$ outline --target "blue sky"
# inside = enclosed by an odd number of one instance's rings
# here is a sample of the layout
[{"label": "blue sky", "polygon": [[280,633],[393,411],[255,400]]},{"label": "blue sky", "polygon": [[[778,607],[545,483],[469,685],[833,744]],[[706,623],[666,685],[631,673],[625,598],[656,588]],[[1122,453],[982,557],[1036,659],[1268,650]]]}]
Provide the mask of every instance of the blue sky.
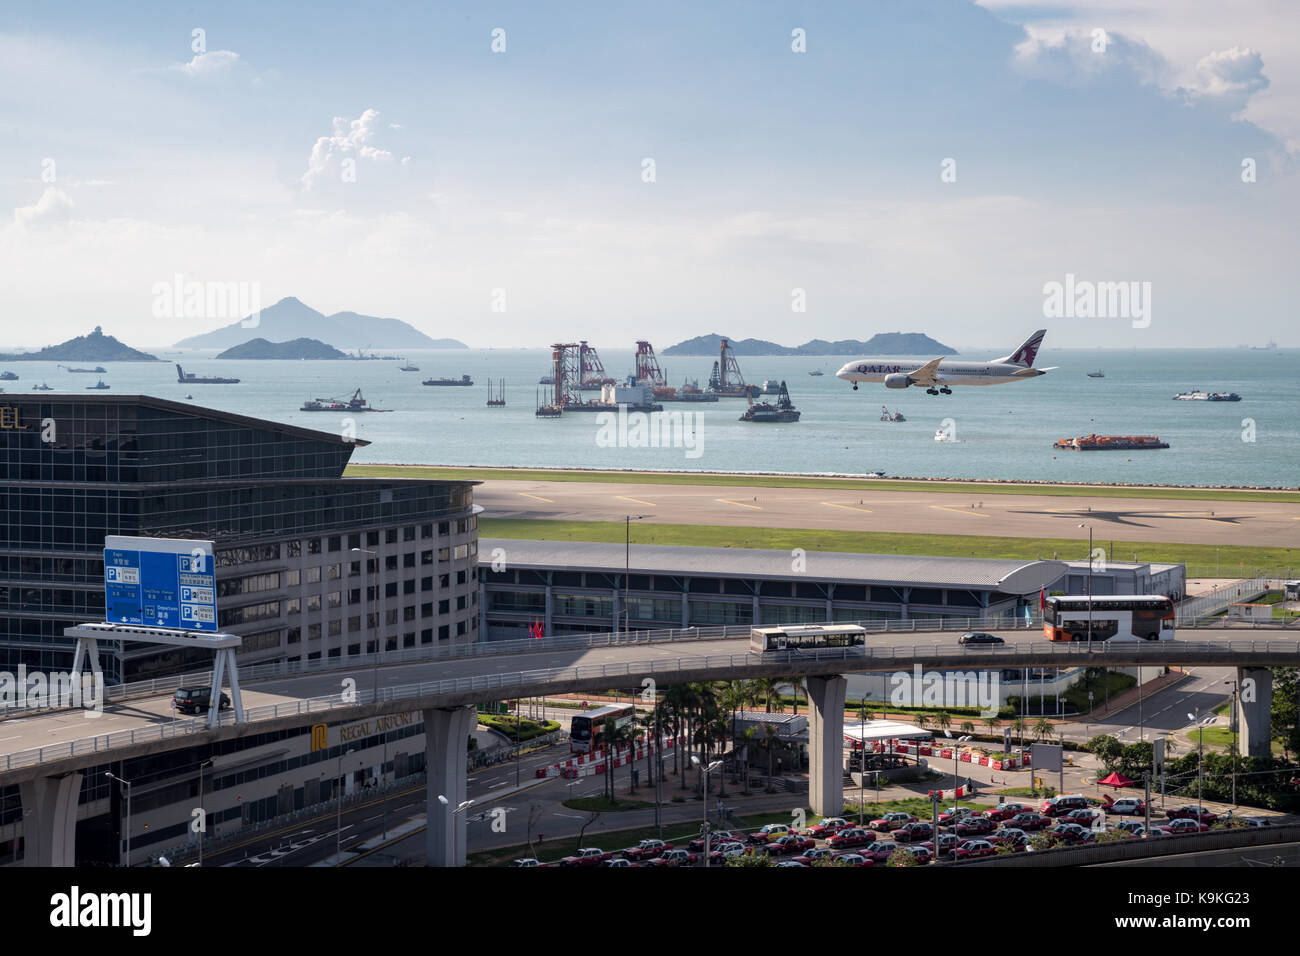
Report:
[{"label": "blue sky", "polygon": [[[1089,0],[1016,6],[995,0],[904,0],[855,4],[466,4],[224,4],[34,5],[0,14],[0,292],[7,301],[4,344],[38,346],[99,325],[133,344],[158,345],[231,321],[222,315],[162,321],[153,314],[154,286],[179,273],[194,281],[257,283],[264,306],[291,294],[322,310],[392,315],[474,345],[541,345],[562,337],[621,347],[644,335],[663,345],[705,331],[794,342],[914,329],[963,346],[1009,346],[1045,323],[1056,346],[1232,345],[1244,341],[1300,345],[1293,330],[1300,111],[1300,15],[1293,4]],[[1044,319],[1043,285],[1065,278],[1152,283],[1151,325],[1138,329],[1124,319]],[[1256,182],[1240,181],[1245,157],[1255,160]],[[955,159],[956,181],[940,181],[944,159]],[[804,30],[807,52],[792,51],[792,30]],[[806,312],[791,311],[794,289],[804,290]],[[496,28],[504,30],[505,52],[491,50]]]}]

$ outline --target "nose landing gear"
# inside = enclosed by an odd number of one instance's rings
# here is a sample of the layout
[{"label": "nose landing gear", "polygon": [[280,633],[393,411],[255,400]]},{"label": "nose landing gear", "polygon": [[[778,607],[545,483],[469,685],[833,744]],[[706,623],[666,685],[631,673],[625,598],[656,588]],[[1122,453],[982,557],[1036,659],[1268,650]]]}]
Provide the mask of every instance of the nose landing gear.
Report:
[{"label": "nose landing gear", "polygon": [[858,390],[858,386],[855,382],[853,385],[853,390]]},{"label": "nose landing gear", "polygon": [[927,394],[933,395],[937,395],[940,393],[935,388],[931,387],[926,390]]}]

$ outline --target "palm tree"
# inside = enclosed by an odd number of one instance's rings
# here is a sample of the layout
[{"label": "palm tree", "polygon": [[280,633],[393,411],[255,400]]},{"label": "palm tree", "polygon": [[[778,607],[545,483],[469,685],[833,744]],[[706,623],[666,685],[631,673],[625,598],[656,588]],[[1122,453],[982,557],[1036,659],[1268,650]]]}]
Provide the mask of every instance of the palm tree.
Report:
[{"label": "palm tree", "polygon": [[1028,729],[1028,723],[1024,717],[1017,715],[1011,723],[1011,728],[1013,732],[1018,738],[1021,748],[1023,749],[1025,737]]},{"label": "palm tree", "polygon": [[779,678],[758,678],[753,681],[754,688],[756,696],[761,694],[765,701],[765,713],[772,713],[772,699],[782,682]]},{"label": "palm tree", "polygon": [[989,736],[995,736],[999,728],[1000,724],[999,720],[994,717],[986,717],[982,719],[982,721]]},{"label": "palm tree", "polygon": [[924,713],[919,713],[916,718],[916,723],[920,728],[924,729],[932,723],[932,719],[931,715]]},{"label": "palm tree", "polygon": [[776,724],[767,723],[763,725],[764,736],[763,743],[768,755],[768,772],[766,788],[767,792],[774,792],[772,781],[774,774],[774,747],[778,734],[778,728]]},{"label": "palm tree", "polygon": [[951,715],[946,711],[940,711],[935,717],[935,723],[940,729],[946,731],[951,727],[952,721]]},{"label": "palm tree", "polygon": [[973,722],[969,720],[961,722],[960,728],[960,732],[965,735],[973,735],[975,732],[975,726]]},{"label": "palm tree", "polygon": [[635,750],[638,740],[644,736],[644,731],[634,719],[630,721],[618,730],[619,743],[628,747],[629,787],[629,794],[635,790]]},{"label": "palm tree", "polygon": [[1054,723],[1045,717],[1040,717],[1033,725],[1033,731],[1035,739],[1041,741],[1051,739],[1055,734]]},{"label": "palm tree", "polygon": [[757,726],[751,726],[745,732],[745,754],[743,770],[744,781],[743,788],[743,792],[747,795],[751,792],[749,788],[749,754],[752,747],[756,746],[756,742],[759,738],[760,728]]}]

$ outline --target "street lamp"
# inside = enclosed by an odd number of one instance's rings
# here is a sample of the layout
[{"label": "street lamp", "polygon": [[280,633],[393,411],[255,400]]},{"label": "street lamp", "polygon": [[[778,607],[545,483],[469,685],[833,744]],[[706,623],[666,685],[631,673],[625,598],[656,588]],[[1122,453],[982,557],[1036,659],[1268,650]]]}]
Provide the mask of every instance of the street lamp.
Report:
[{"label": "street lamp", "polygon": [[[450,811],[453,816],[463,812],[473,805],[475,800],[469,799],[462,802],[455,808]],[[442,806],[449,806],[450,802],[445,795],[440,794],[436,796],[438,801]]]},{"label": "street lamp", "polygon": [[126,851],[125,860],[125,864],[128,868],[130,864],[130,840],[131,836],[130,827],[130,806],[131,796],[130,789],[131,785],[130,782],[116,776],[110,772],[105,772],[105,776],[122,784],[125,788],[126,804],[125,827]]},{"label": "street lamp", "polygon": [[[1214,722],[1215,717],[1212,713],[1199,721],[1198,730],[1199,739],[1198,770],[1198,824],[1202,823],[1203,811],[1202,802],[1203,780],[1203,732],[1206,725]],[[1197,717],[1192,713],[1187,714],[1189,721],[1197,722]]]},{"label": "street lamp", "polygon": [[[956,740],[953,748],[954,770],[954,808],[956,805],[956,790],[958,787],[958,750],[961,745],[972,739],[970,735],[960,737]],[[944,733],[947,738],[952,739],[951,733],[945,728]]]},{"label": "street lamp", "polygon": [[712,761],[707,766],[703,766],[698,756],[692,753],[691,761],[696,767],[702,769],[704,778],[704,795],[703,831],[704,843],[703,851],[704,867],[709,867],[709,854],[710,850],[709,833],[708,810],[709,775],[723,765],[721,760]]},{"label": "street lamp", "polygon": [[1088,636],[1088,650],[1091,651],[1092,631],[1092,579],[1093,557],[1093,529],[1091,525],[1080,523],[1079,528],[1087,527],[1089,535],[1088,556],[1087,598],[1088,604],[1087,630]]},{"label": "street lamp", "polygon": [[1239,752],[1238,737],[1239,714],[1238,709],[1238,697],[1239,689],[1238,682],[1235,678],[1223,681],[1225,685],[1229,684],[1233,685],[1232,702],[1230,713],[1230,721],[1233,733],[1233,745],[1231,757],[1232,791],[1233,807],[1237,808],[1237,764]]},{"label": "street lamp", "polygon": [[198,866],[201,867],[203,858],[203,845],[206,834],[207,826],[206,815],[203,808],[204,790],[204,768],[213,764],[213,759],[210,758],[200,763],[199,768],[200,783],[199,798],[199,803],[200,817],[202,828],[199,833],[199,841]]},{"label": "street lamp", "polygon": [[630,520],[640,520],[649,516],[643,515],[625,515],[625,584],[624,607],[624,632],[630,632],[630,607],[629,603],[630,587]]},{"label": "street lamp", "polygon": [[337,804],[336,829],[336,866],[341,865],[341,813],[343,798],[342,769],[342,761],[344,756],[354,753],[353,748],[340,753],[338,757],[338,772],[335,779],[339,781],[338,785],[339,791],[336,796]]}]

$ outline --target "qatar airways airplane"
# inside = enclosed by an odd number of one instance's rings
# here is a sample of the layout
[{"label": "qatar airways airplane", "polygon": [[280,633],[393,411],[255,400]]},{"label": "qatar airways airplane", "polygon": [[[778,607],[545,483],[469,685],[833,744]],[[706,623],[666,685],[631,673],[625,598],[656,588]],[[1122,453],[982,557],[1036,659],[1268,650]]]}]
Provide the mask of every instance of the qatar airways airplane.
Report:
[{"label": "qatar airways airplane", "polygon": [[991,385],[1021,381],[1042,375],[1058,367],[1034,368],[1033,364],[1046,330],[1038,330],[1016,350],[1006,356],[986,363],[955,361],[943,357],[926,362],[878,358],[859,359],[846,364],[836,373],[838,378],[851,382],[855,391],[859,382],[882,383],[888,388],[901,389],[914,385],[925,386],[928,394],[950,394],[952,385]]}]

